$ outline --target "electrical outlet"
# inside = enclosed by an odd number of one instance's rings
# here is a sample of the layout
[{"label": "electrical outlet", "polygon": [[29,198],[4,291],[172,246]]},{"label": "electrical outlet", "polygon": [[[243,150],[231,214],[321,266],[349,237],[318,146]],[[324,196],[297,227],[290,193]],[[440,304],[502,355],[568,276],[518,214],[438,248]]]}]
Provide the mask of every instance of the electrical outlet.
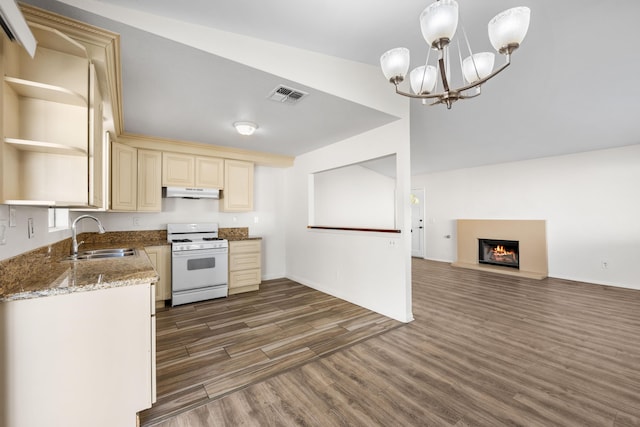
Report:
[{"label": "electrical outlet", "polygon": [[601,268],[604,269],[608,269],[608,262],[606,261],[602,261],[601,264]]},{"label": "electrical outlet", "polygon": [[133,217],[133,225],[136,226],[140,226],[140,217]]}]

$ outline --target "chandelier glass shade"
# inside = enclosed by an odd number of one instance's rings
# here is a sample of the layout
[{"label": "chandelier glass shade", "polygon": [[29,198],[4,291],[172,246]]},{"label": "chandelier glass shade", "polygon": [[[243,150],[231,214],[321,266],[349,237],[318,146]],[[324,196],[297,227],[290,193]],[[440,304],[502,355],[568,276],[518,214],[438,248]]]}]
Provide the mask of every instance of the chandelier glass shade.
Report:
[{"label": "chandelier glass shade", "polygon": [[526,7],[517,7],[503,11],[490,20],[488,27],[489,40],[496,51],[506,56],[506,62],[494,71],[495,54],[491,52],[473,53],[463,27],[462,32],[469,55],[463,60],[459,39],[457,45],[461,72],[464,79],[462,86],[451,88],[450,45],[458,27],[458,3],[454,0],[439,0],[426,7],[420,16],[420,25],[423,36],[429,48],[438,51],[437,66],[429,65],[429,53],[424,65],[418,66],[411,71],[409,76],[412,93],[401,91],[398,85],[404,81],[410,65],[410,51],[402,47],[389,50],[381,56],[380,61],[383,74],[394,86],[399,95],[433,101],[431,105],[444,104],[450,109],[453,103],[460,99],[472,98],[480,94],[481,85],[502,71],[510,64],[512,52],[518,48],[526,36],[530,19],[530,9]]},{"label": "chandelier glass shade", "polygon": [[458,3],[454,0],[441,0],[433,3],[423,10],[420,16],[420,24],[423,36],[428,45],[433,47],[437,47],[439,42],[443,40],[451,40],[455,34],[458,23]]}]

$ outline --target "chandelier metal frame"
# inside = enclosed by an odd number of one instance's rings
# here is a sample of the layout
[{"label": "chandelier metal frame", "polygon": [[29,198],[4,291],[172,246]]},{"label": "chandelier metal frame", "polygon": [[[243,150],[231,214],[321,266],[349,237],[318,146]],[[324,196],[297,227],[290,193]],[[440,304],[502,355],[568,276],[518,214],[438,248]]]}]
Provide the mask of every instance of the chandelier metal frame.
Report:
[{"label": "chandelier metal frame", "polygon": [[[389,64],[385,64],[385,57],[395,51],[406,49],[402,48],[392,49],[381,56],[381,66],[390,83],[394,84],[396,94],[415,99],[428,100],[435,100],[428,105],[444,104],[450,110],[453,103],[461,99],[475,98],[481,94],[481,86],[507,68],[511,63],[511,55],[520,45],[528,29],[529,21],[529,9],[525,7],[508,9],[497,16],[489,24],[489,30],[490,40],[492,36],[492,30],[491,25],[501,18],[501,23],[506,29],[500,29],[503,33],[512,32],[520,32],[515,36],[511,34],[498,34],[491,41],[497,51],[506,57],[506,61],[503,65],[486,75],[481,76],[475,55],[471,51],[470,45],[463,27],[462,31],[470,54],[469,58],[473,67],[474,74],[477,79],[457,88],[452,88],[450,84],[449,69],[448,65],[449,47],[457,26],[457,21],[453,26],[452,37],[439,37],[432,40],[423,70],[422,85],[418,93],[413,93],[401,90],[399,84],[403,82],[408,68],[408,50],[406,61],[401,71],[395,70],[388,71]],[[437,69],[442,87],[442,91],[435,93],[423,90],[431,48],[438,51]],[[526,16],[525,22],[507,22],[512,11],[525,12]],[[421,16],[426,14],[430,8],[444,4],[454,4],[457,15],[457,3],[453,0],[438,0],[430,6],[427,7]],[[460,58],[461,67],[464,68],[460,49],[458,41],[458,54]],[[428,43],[427,35],[423,26],[423,34]],[[474,88],[478,89],[472,93],[464,93]],[[387,76],[389,72],[394,72],[391,76]],[[397,62],[390,67],[398,66]],[[515,28],[518,24],[522,28]],[[493,58],[490,65],[493,67]]]}]

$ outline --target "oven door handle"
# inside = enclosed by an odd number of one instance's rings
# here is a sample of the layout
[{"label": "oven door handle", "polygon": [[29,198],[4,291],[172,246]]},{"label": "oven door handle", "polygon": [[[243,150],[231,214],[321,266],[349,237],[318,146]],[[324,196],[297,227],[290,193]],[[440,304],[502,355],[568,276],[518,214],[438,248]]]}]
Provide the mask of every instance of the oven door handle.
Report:
[{"label": "oven door handle", "polygon": [[195,256],[202,257],[219,255],[223,255],[228,253],[228,251],[223,249],[224,250],[194,250],[176,251],[172,252],[172,257],[191,257]]}]

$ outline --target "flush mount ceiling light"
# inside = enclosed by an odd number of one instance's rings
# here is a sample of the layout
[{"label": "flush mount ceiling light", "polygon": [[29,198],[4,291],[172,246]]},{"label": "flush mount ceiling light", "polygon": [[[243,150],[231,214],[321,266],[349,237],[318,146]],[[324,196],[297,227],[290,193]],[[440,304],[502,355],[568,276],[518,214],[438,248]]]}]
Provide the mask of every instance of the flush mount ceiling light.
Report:
[{"label": "flush mount ceiling light", "polygon": [[[395,87],[396,93],[408,97],[422,99],[425,104],[430,98],[434,101],[430,105],[445,104],[449,110],[456,100],[477,97],[481,92],[481,85],[502,71],[510,65],[511,53],[519,47],[527,33],[530,17],[530,9],[526,7],[518,7],[506,10],[495,16],[488,24],[489,39],[496,51],[506,56],[506,63],[494,71],[494,53],[490,52],[472,53],[470,45],[463,27],[462,32],[469,56],[463,60],[460,45],[460,38],[457,38],[457,48],[461,71],[464,79],[463,85],[455,89],[450,87],[451,77],[450,56],[449,47],[458,27],[458,3],[454,0],[438,0],[424,9],[420,16],[420,24],[423,36],[429,47],[425,64],[412,70],[410,74],[410,85],[413,93],[405,92],[399,89],[398,85],[403,81],[409,68],[410,58],[409,50],[405,48],[395,48],[384,53],[380,59],[382,70],[385,76]],[[437,66],[429,65],[429,57],[432,49],[438,51]],[[442,85],[441,91],[437,93],[438,74]]]},{"label": "flush mount ceiling light", "polygon": [[244,121],[240,121],[233,124],[239,134],[247,136],[252,135],[258,127],[255,123]]}]

